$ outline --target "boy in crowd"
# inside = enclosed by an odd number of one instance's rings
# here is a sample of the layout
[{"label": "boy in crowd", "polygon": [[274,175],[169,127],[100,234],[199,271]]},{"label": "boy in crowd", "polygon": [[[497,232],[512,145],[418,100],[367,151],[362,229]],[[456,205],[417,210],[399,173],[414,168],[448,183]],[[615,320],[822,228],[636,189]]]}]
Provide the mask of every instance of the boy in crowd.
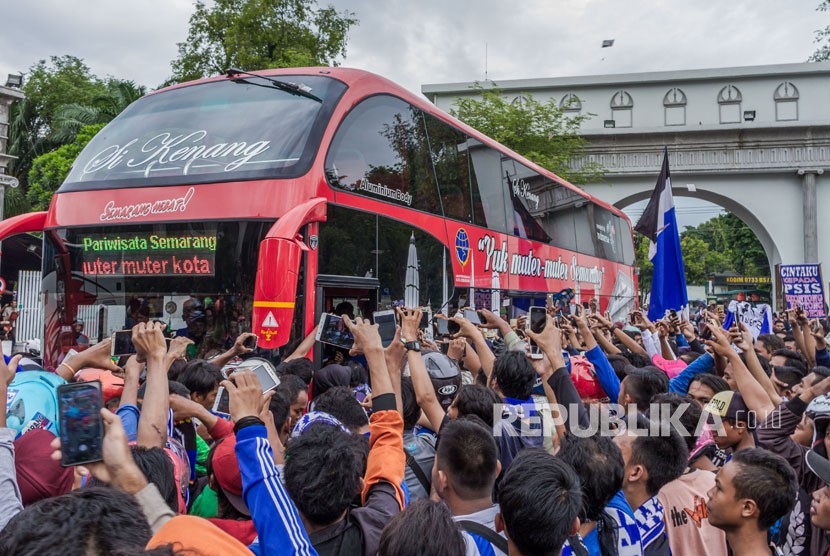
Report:
[{"label": "boy in crowd", "polygon": [[554,457],[539,449],[525,449],[515,458],[500,484],[498,497],[499,511],[495,519],[497,532],[504,531],[508,541],[508,556],[559,555],[566,540],[578,532],[580,524],[578,516],[582,506],[582,496],[579,480],[572,468],[562,460]]},{"label": "boy in crowd", "polygon": [[465,541],[468,547],[467,554],[472,556],[501,555],[506,554],[507,541],[495,532],[495,518],[499,510],[498,504],[493,504],[492,499],[495,480],[501,470],[496,443],[491,432],[481,420],[475,417],[463,417],[447,422],[441,431],[432,472],[432,482],[435,492],[447,504],[454,518],[465,531]]},{"label": "boy in crowd", "polygon": [[795,473],[784,458],[761,448],[748,448],[734,453],[731,460],[717,473],[714,487],[709,491],[707,505],[710,523],[724,531],[733,556],[753,556],[765,554],[784,554],[769,544],[769,530],[775,522],[791,511],[796,500],[797,482]]}]

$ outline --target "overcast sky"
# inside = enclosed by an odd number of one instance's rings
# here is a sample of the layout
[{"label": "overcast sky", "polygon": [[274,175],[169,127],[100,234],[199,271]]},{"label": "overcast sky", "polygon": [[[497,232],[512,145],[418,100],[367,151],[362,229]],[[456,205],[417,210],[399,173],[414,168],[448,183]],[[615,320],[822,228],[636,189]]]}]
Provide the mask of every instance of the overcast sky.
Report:
[{"label": "overcast sky", "polygon": [[[486,49],[490,79],[502,79],[802,62],[814,51],[813,31],[830,23],[830,15],[814,11],[819,0],[673,0],[524,0],[510,3],[503,0],[333,0],[336,9],[353,11],[361,23],[352,30],[344,65],[375,71],[418,93],[422,84],[484,79]],[[176,43],[184,40],[193,6],[192,0],[143,0],[136,2],[103,0],[0,0],[3,25],[0,34],[0,76],[25,70],[39,59],[70,53],[84,59],[95,74],[131,79],[152,88],[169,76],[171,60],[177,55]],[[614,48],[600,49],[602,39],[615,39]]]},{"label": "overcast sky", "polygon": [[[485,79],[485,50],[489,78],[495,81],[519,78],[566,76],[802,62],[814,51],[814,31],[830,24],[830,14],[815,12],[818,0],[536,0],[509,2],[502,0],[332,0],[336,9],[353,11],[361,23],[351,31],[346,56],[341,65],[377,72],[419,94],[421,84],[481,80]],[[130,79],[154,89],[170,75],[170,63],[177,55],[176,43],[184,40],[193,6],[192,0],[0,0],[0,80],[8,73],[25,72],[36,60],[69,53],[84,59],[95,75]],[[599,48],[603,39],[616,39],[613,48]]]}]

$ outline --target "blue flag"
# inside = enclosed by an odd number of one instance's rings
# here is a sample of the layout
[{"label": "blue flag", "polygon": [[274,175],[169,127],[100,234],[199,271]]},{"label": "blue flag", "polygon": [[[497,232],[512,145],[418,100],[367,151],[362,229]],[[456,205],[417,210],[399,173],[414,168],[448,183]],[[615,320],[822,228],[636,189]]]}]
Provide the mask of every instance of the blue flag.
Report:
[{"label": "blue flag", "polygon": [[634,229],[650,239],[649,258],[653,264],[653,274],[648,316],[652,320],[663,318],[667,310],[672,309],[679,311],[684,310],[688,305],[685,274],[671,185],[667,148],[664,147],[664,158],[660,175],[653,193],[647,206]]}]

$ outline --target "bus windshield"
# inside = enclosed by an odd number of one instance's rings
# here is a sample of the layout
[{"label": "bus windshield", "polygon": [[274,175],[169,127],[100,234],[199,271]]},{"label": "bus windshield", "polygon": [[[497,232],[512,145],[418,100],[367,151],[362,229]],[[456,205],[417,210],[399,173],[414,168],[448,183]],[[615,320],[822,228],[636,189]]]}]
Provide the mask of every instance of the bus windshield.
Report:
[{"label": "bus windshield", "polygon": [[247,76],[243,78],[203,83],[149,95],[134,103],[93,138],[77,159],[59,192],[120,187],[141,187],[258,179],[299,177],[308,170],[315,155],[328,118],[346,87],[342,82],[325,76],[280,76],[276,79],[309,94],[301,94],[278,87],[265,79]]},{"label": "bus windshield", "polygon": [[250,320],[259,243],[273,222],[255,221],[234,221],[230,222],[185,222],[162,224],[61,229],[46,232],[42,288],[47,330],[61,330],[59,346],[45,345],[50,356],[102,340],[114,332],[151,320],[163,321],[171,334],[184,335],[195,341],[192,355],[209,356],[228,348],[239,333],[251,331]]}]

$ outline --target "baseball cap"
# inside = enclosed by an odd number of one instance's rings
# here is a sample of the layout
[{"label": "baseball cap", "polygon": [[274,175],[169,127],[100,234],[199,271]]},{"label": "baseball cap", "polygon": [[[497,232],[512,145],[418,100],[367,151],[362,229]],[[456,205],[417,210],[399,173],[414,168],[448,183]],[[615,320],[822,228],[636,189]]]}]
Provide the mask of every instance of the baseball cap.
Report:
[{"label": "baseball cap", "polygon": [[810,470],[824,482],[830,484],[830,461],[817,453],[813,450],[809,450],[806,454],[805,460]]},{"label": "baseball cap", "polygon": [[203,311],[197,309],[190,313],[187,319],[187,323],[189,324],[201,319],[205,319],[207,317]]},{"label": "baseball cap", "polygon": [[214,450],[211,467],[218,485],[234,508],[246,516],[250,516],[250,512],[242,497],[243,489],[241,474],[238,461],[235,453],[236,439],[235,435],[230,435],[221,441]]},{"label": "baseball cap", "polygon": [[[707,419],[708,424],[713,425],[719,425],[718,420],[728,419],[734,421],[742,421],[747,422],[748,428],[753,429],[755,424],[753,419],[750,418],[750,411],[739,392],[730,391],[719,392],[712,397],[704,409],[709,415]],[[713,418],[716,414],[719,419]]]}]

